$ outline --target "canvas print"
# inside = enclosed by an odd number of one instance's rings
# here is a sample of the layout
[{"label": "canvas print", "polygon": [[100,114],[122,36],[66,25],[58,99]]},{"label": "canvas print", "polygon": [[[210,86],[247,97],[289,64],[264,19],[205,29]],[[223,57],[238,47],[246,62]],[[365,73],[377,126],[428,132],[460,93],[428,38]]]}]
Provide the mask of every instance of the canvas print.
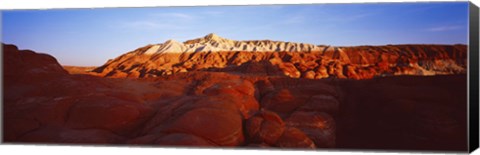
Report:
[{"label": "canvas print", "polygon": [[215,6],[72,9],[28,10],[2,10],[3,98],[3,142],[17,144],[46,144],[169,147],[321,150],[326,149],[362,149],[436,151],[467,151],[467,92],[468,2],[428,2],[424,3],[381,3]]}]

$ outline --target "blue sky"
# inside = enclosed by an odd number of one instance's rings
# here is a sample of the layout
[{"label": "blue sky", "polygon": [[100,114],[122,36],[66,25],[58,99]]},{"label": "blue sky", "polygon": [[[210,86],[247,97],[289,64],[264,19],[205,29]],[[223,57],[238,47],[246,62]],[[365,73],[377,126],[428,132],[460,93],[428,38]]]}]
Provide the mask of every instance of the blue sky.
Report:
[{"label": "blue sky", "polygon": [[17,45],[21,49],[30,49],[38,52],[51,54],[63,65],[97,66],[124,53],[149,44],[161,43],[169,39],[181,41],[202,37],[210,33],[215,33],[225,38],[237,40],[249,40],[264,39],[310,43],[320,45],[350,46],[359,45],[412,44],[467,44],[468,30],[468,2],[463,2],[449,3],[392,3],[289,5],[232,6],[188,7],[126,8],[31,10],[14,10],[2,11],[2,42]]}]

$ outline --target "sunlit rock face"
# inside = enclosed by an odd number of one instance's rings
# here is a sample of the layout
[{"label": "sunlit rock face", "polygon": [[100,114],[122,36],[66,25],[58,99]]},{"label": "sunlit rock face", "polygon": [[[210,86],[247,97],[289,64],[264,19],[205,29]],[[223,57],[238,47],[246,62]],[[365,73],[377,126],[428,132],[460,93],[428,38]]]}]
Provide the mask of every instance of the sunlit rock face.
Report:
[{"label": "sunlit rock face", "polygon": [[[65,71],[52,56],[18,48],[12,45],[3,45],[3,85],[3,125],[4,141],[12,143],[99,144],[190,147],[240,147],[306,149],[341,148],[353,149],[466,150],[466,102],[465,45],[407,45],[364,47],[328,47],[323,51],[298,52],[292,51],[256,52],[252,51],[202,52],[191,52],[175,53],[180,49],[187,50],[186,44],[214,44],[218,47],[231,41],[212,35],[203,38],[183,43],[169,41],[164,45],[147,46],[121,56],[96,69],[96,74],[84,72],[87,68],[63,67],[74,70]],[[106,78],[90,75],[99,75],[109,77],[130,77],[126,78]]]},{"label": "sunlit rock face", "polygon": [[[402,45],[368,46],[339,47],[267,40],[238,41],[226,39],[214,34],[209,34],[204,37],[183,42],[169,40],[162,44],[148,45],[122,55],[93,70],[93,74],[108,77],[125,77],[136,78],[165,76],[184,72],[204,70],[213,71],[241,72],[251,74],[281,75],[293,78],[319,79],[326,78],[357,79],[369,79],[375,77],[398,75],[419,75],[423,76],[453,74],[464,74],[466,66],[467,46],[463,45]],[[243,69],[250,64],[249,71]]]}]

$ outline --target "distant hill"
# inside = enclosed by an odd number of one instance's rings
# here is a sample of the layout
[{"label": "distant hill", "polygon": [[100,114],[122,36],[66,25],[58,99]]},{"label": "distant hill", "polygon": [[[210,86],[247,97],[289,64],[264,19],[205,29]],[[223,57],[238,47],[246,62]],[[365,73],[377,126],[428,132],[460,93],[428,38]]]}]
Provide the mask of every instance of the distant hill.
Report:
[{"label": "distant hill", "polygon": [[62,66],[63,68],[71,74],[87,74],[93,70],[94,69],[98,67],[96,66],[90,66],[86,67],[82,66]]},{"label": "distant hill", "polygon": [[186,41],[182,43],[173,40],[169,40],[162,44],[148,45],[122,55],[93,70],[101,76],[110,77],[155,77],[169,75],[181,72],[197,71],[201,70],[216,71],[239,72],[247,74],[282,75],[294,78],[306,78],[310,79],[333,78],[367,79],[379,76],[408,75],[431,75],[462,74],[466,73],[467,45],[400,45],[339,47],[288,42],[265,40],[238,41],[226,39],[212,33],[200,38]]}]

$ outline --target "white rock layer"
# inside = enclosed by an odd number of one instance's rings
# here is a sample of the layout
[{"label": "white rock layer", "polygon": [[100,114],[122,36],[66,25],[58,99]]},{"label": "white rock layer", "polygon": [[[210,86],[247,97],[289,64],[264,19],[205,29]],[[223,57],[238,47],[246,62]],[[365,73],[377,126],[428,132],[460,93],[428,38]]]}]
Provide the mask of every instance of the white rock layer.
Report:
[{"label": "white rock layer", "polygon": [[184,43],[178,42],[174,40],[169,40],[162,44],[157,44],[152,46],[142,53],[150,55],[152,54],[171,53],[179,53],[202,52],[217,52],[234,51],[257,52],[272,52],[276,51],[291,52],[303,52],[322,51],[327,47],[314,45],[313,44],[297,43],[277,41],[264,40],[244,41],[238,41],[226,39],[219,36],[212,33],[202,38],[195,39],[186,41]]}]

